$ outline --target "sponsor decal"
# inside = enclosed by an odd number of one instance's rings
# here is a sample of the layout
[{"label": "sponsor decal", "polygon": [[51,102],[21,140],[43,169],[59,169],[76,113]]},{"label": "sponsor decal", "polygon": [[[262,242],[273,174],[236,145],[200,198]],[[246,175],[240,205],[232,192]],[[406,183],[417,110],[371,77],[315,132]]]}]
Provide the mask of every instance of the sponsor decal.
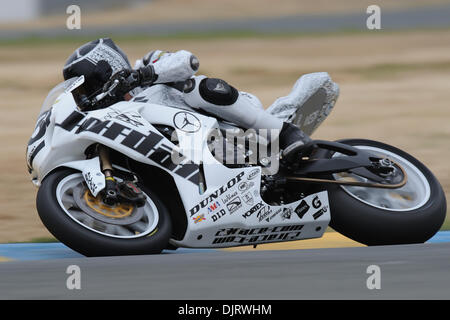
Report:
[{"label": "sponsor decal", "polygon": [[238,196],[231,200],[226,204],[228,211],[229,209],[230,214],[234,213],[234,212],[242,207],[242,203],[240,197]]},{"label": "sponsor decal", "polygon": [[[260,222],[269,217],[269,216],[272,212],[271,210],[268,206],[264,206],[263,208],[258,211],[257,216],[257,217],[259,221]],[[268,219],[267,221],[269,221]]]},{"label": "sponsor decal", "polygon": [[102,39],[99,44],[96,46],[95,50],[92,50],[84,57],[95,65],[102,60],[108,61],[113,71],[112,74],[124,69],[129,68],[129,64],[120,53],[103,43]]},{"label": "sponsor decal", "polygon": [[208,212],[211,213],[212,213],[220,207],[220,203],[217,201],[216,201],[212,203],[208,206]]},{"label": "sponsor decal", "polygon": [[267,207],[263,207],[257,214],[257,215],[259,222],[261,222],[265,220],[266,222],[270,222],[270,220],[271,220],[280,213],[281,213],[282,209],[277,209],[274,213],[273,211],[270,207],[266,206]]},{"label": "sponsor decal", "polygon": [[201,127],[201,123],[199,119],[193,114],[188,112],[182,111],[175,114],[173,120],[174,126],[178,129],[184,132],[189,133],[193,133],[198,131]]},{"label": "sponsor decal", "polygon": [[220,211],[215,214],[214,213],[211,217],[213,221],[214,222],[215,222],[221,218],[222,217],[226,215],[226,211],[223,209],[220,210]]},{"label": "sponsor decal", "polygon": [[242,197],[245,203],[251,206],[252,205],[254,204],[254,199],[250,192],[246,192],[248,193],[245,193]]},{"label": "sponsor decal", "polygon": [[322,204],[318,196],[315,196],[312,201],[312,205],[314,209],[317,209],[321,207],[322,205]]},{"label": "sponsor decal", "polygon": [[115,119],[120,120],[132,126],[137,127],[144,126],[144,124],[138,120],[143,120],[143,118],[137,113],[126,112],[122,113],[118,110],[112,109],[112,111],[108,113],[107,114],[104,119],[107,120],[111,119]]},{"label": "sponsor decal", "polygon": [[[204,199],[189,210],[190,214],[190,216],[192,216],[198,213],[201,209],[206,207],[211,203],[215,201],[227,191],[239,182],[241,181],[243,176],[244,176],[244,172],[240,172],[237,176],[228,181],[226,185],[223,186],[216,190],[206,198]],[[232,195],[228,195],[221,201],[225,204],[230,200],[231,200]],[[237,192],[235,192],[236,194],[237,196]]]},{"label": "sponsor decal", "polygon": [[290,219],[292,214],[292,209],[290,208],[283,208],[283,210],[281,216],[282,220]]},{"label": "sponsor decal", "polygon": [[205,218],[204,214],[201,214],[195,217],[193,217],[194,223],[196,224],[207,219]]},{"label": "sponsor decal", "polygon": [[238,193],[236,190],[235,192],[227,194],[222,200],[223,203],[226,204],[232,199],[236,197],[238,194]]},{"label": "sponsor decal", "polygon": [[324,207],[313,214],[313,218],[316,220],[326,212],[327,212],[327,206]]},{"label": "sponsor decal", "polygon": [[246,191],[254,186],[254,182],[250,182],[245,181],[241,182],[238,186],[238,190],[242,193]]},{"label": "sponsor decal", "polygon": [[247,244],[276,241],[287,241],[299,239],[303,225],[291,225],[287,226],[266,227],[249,229],[231,228],[220,229],[216,233],[212,244]]},{"label": "sponsor decal", "polygon": [[259,173],[259,169],[255,169],[253,170],[248,174],[247,179],[247,180],[251,180],[257,177]]},{"label": "sponsor decal", "polygon": [[264,206],[263,203],[264,202],[259,202],[259,203],[252,207],[252,208],[242,215],[244,218],[248,218],[249,217],[254,213],[258,211],[258,210]]},{"label": "sponsor decal", "polygon": [[301,200],[303,201],[296,207],[294,211],[298,216],[301,220],[306,213],[307,213],[310,208],[310,207],[306,202],[305,200]]},{"label": "sponsor decal", "polygon": [[88,186],[89,190],[90,190],[94,193],[95,193],[97,189],[97,185],[94,182],[90,172],[86,172],[88,173],[84,174],[84,178]]}]

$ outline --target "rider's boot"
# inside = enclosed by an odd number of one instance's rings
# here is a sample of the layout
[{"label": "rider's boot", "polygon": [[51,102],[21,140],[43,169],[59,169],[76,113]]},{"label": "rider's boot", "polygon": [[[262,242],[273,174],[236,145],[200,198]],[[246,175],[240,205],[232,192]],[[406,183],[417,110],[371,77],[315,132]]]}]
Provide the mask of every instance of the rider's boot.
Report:
[{"label": "rider's boot", "polygon": [[287,162],[287,164],[294,164],[303,157],[309,156],[311,152],[313,147],[313,143],[310,137],[303,132],[300,128],[290,123],[284,122],[281,130],[279,136],[279,144],[281,151],[282,149],[281,155],[283,160]]}]

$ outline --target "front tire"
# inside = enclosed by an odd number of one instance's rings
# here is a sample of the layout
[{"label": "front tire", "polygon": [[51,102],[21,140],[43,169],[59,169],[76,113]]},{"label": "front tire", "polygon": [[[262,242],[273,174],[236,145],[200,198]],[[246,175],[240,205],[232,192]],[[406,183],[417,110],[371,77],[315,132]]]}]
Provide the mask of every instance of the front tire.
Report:
[{"label": "front tire", "polygon": [[[339,185],[328,185],[331,214],[330,226],[338,232],[358,242],[368,245],[386,245],[423,243],[432,237],[440,228],[444,221],[446,213],[446,202],[445,195],[440,184],[431,171],[416,159],[402,150],[386,144],[370,140],[360,139],[339,140],[339,142],[387,156],[407,167],[410,173],[407,184],[403,188],[384,191],[374,188],[350,187]],[[333,175],[334,180],[338,180],[337,175]]]},{"label": "front tire", "polygon": [[[166,208],[156,195],[147,188],[140,186],[148,199],[143,208],[118,208],[116,217],[103,212],[87,202],[94,201],[86,191],[81,173],[70,169],[59,169],[47,175],[38,191],[36,203],[40,218],[49,231],[60,241],[74,250],[86,256],[106,256],[127,255],[158,254],[167,246],[171,233],[171,223],[169,214]],[[88,199],[85,204],[83,199]]]}]

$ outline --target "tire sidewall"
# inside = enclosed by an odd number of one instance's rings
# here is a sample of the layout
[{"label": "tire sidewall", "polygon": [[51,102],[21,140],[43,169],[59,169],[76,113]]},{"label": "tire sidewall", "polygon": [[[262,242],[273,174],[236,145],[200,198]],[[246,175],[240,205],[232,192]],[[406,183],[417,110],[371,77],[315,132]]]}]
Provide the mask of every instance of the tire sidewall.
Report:
[{"label": "tire sidewall", "polygon": [[366,146],[375,147],[392,152],[407,160],[423,173],[430,186],[430,197],[426,203],[420,207],[413,210],[403,211],[391,211],[373,207],[354,198],[338,185],[327,185],[331,209],[331,219],[330,226],[337,231],[354,240],[369,245],[423,243],[433,236],[440,228],[444,221],[446,213],[446,204],[445,195],[439,182],[428,168],[415,158],[398,148],[376,141],[361,139],[338,140],[338,142],[355,146]]},{"label": "tire sidewall", "polygon": [[171,233],[171,222],[169,214],[166,208],[156,195],[144,186],[140,186],[144,192],[154,203],[158,211],[158,223],[155,230],[149,235],[139,238],[130,238],[126,239],[109,237],[90,230],[84,227],[72,219],[61,207],[57,199],[56,193],[58,184],[67,176],[80,172],[70,169],[58,169],[48,175],[43,181],[38,192],[36,202],[37,210],[41,220],[49,231],[60,241],[72,249],[86,256],[104,256],[127,255],[152,254],[159,253],[165,248],[169,240]]}]

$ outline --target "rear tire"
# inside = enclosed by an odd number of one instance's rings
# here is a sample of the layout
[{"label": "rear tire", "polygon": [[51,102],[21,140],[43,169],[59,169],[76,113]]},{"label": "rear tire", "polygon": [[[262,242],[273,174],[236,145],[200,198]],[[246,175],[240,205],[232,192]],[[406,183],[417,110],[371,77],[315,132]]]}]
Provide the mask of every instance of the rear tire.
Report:
[{"label": "rear tire", "polygon": [[[441,186],[431,171],[416,159],[402,150],[386,144],[370,140],[360,139],[349,139],[338,141],[352,146],[365,146],[385,150],[406,160],[422,173],[429,186],[429,198],[422,201],[423,203],[411,208],[411,210],[389,210],[389,208],[381,208],[362,201],[339,185],[326,185],[329,194],[331,217],[330,226],[338,232],[358,242],[368,245],[387,245],[421,243],[427,241],[439,230],[443,223],[446,215],[446,202],[445,195]],[[369,193],[371,188],[365,188]]]},{"label": "rear tire", "polygon": [[[171,222],[169,214],[166,208],[156,195],[147,188],[140,186],[147,197],[147,202],[151,202],[157,209],[158,218],[156,227],[141,236],[119,237],[109,236],[90,229],[79,222],[70,215],[68,210],[62,207],[57,196],[58,185],[66,178],[71,176],[75,177],[81,173],[68,169],[59,169],[49,174],[44,180],[38,192],[36,201],[38,214],[43,223],[54,236],[63,243],[74,250],[86,256],[106,256],[127,255],[158,254],[167,246],[171,233]],[[95,223],[101,223],[103,222],[90,218]]]}]

